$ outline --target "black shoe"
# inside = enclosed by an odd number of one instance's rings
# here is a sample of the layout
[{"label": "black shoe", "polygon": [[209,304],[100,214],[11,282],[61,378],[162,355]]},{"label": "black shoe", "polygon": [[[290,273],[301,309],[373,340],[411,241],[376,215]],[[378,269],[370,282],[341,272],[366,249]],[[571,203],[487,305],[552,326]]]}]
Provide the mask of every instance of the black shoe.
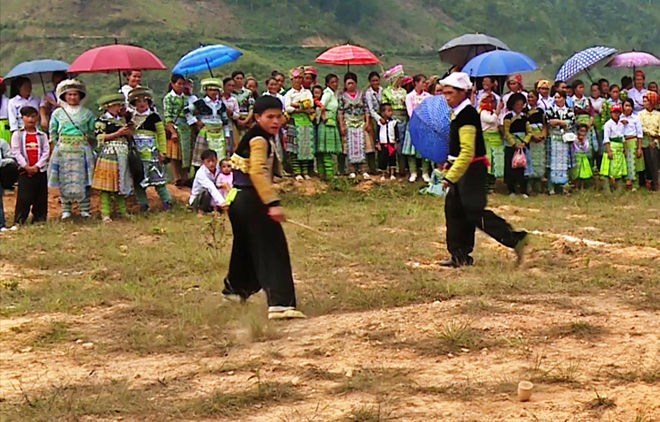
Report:
[{"label": "black shoe", "polygon": [[467,256],[467,258],[463,260],[460,260],[454,257],[445,260],[440,262],[439,265],[443,267],[456,268],[458,268],[464,266],[470,266],[474,265],[474,261],[472,257],[471,256]]}]

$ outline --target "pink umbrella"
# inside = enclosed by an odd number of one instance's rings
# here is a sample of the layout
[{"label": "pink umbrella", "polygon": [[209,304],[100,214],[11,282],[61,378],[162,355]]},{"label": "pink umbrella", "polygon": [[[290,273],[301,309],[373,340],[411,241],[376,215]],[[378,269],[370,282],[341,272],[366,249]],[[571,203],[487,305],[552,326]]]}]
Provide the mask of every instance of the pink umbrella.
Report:
[{"label": "pink umbrella", "polygon": [[638,51],[632,51],[616,54],[611,61],[605,66],[616,68],[632,68],[652,66],[660,66],[660,59],[650,53]]}]

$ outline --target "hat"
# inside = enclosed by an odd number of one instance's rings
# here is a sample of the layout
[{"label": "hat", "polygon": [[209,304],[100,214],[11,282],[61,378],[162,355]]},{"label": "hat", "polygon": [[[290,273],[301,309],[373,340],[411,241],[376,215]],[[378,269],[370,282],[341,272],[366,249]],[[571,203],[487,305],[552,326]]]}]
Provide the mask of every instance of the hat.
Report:
[{"label": "hat", "polygon": [[56,96],[58,100],[65,101],[65,94],[70,91],[75,91],[79,92],[81,101],[86,97],[86,89],[84,84],[80,80],[74,79],[65,79],[57,85],[56,90]]},{"label": "hat", "polygon": [[620,103],[615,103],[611,105],[610,110],[611,113],[616,111],[621,112],[622,112],[622,107]]},{"label": "hat", "polygon": [[105,108],[112,105],[118,104],[125,105],[125,96],[121,93],[113,93],[111,94],[107,94],[100,97],[97,102],[101,109]]},{"label": "hat", "polygon": [[290,79],[291,79],[302,76],[304,72],[304,67],[300,66],[301,67],[297,67],[290,70]]},{"label": "hat", "polygon": [[466,91],[472,89],[472,83],[468,74],[463,72],[455,72],[450,74],[439,82],[444,86],[450,86],[457,89]]},{"label": "hat", "polygon": [[307,74],[311,74],[316,76],[317,74],[317,72],[314,66],[305,66],[304,69],[304,73]]},{"label": "hat", "polygon": [[413,82],[413,78],[409,76],[403,76],[401,81],[401,85],[406,85],[412,82]]},{"label": "hat", "polygon": [[201,80],[201,85],[203,93],[206,89],[211,87],[215,88],[222,89],[223,85],[221,80],[218,78],[206,78]]},{"label": "hat", "polygon": [[404,76],[404,72],[402,64],[398,64],[383,73],[383,77],[386,79],[390,80],[394,80],[400,77]]},{"label": "hat", "polygon": [[128,102],[132,105],[134,105],[135,101],[141,98],[145,99],[148,101],[153,102],[153,91],[146,87],[137,86],[129,91],[128,96]]},{"label": "hat", "polygon": [[550,82],[551,81],[544,79],[537,81],[537,89],[544,88],[550,89]]},{"label": "hat", "polygon": [[635,71],[634,76],[637,77],[637,76],[641,76],[645,78],[645,72],[644,74],[643,70],[639,69]]},{"label": "hat", "polygon": [[512,82],[514,81],[522,85],[522,80],[523,82],[522,75],[520,74],[512,74],[514,75],[510,75],[507,79],[507,82]]}]

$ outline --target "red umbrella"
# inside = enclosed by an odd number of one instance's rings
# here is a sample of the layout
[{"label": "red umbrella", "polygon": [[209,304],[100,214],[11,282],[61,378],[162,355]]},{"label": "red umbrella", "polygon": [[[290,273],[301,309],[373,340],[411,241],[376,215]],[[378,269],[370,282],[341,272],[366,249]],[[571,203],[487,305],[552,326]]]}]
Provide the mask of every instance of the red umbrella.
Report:
[{"label": "red umbrella", "polygon": [[367,49],[357,46],[347,44],[330,48],[316,58],[317,63],[340,65],[371,65],[380,63],[379,59]]},{"label": "red umbrella", "polygon": [[166,67],[159,58],[149,51],[143,48],[131,45],[117,44],[101,46],[86,51],[76,58],[67,70],[68,73],[90,73],[131,70],[135,69],[144,70],[165,70]]}]

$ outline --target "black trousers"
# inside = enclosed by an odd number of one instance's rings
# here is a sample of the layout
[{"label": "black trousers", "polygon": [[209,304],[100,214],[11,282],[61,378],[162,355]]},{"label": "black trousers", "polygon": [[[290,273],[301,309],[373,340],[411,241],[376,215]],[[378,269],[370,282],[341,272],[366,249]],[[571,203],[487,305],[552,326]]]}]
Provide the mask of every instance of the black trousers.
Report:
[{"label": "black trousers", "polygon": [[234,237],[228,275],[225,280],[224,294],[237,294],[246,299],[263,288],[267,296],[268,306],[297,307],[288,246],[282,226],[268,216],[268,207],[263,204],[256,191],[252,188],[241,188],[228,211]]},{"label": "black trousers", "polygon": [[201,211],[205,213],[211,213],[214,209],[212,205],[211,206],[212,200],[212,196],[208,191],[204,190],[196,196],[193,200],[192,207],[195,212]]},{"label": "black trousers", "polygon": [[487,174],[487,168],[485,162],[475,162],[470,165],[465,173],[457,183],[449,189],[445,201],[445,213],[447,229],[447,246],[453,260],[461,264],[472,262],[470,255],[474,249],[475,237],[475,229],[478,228],[503,245],[513,249],[525,236],[526,232],[516,232],[506,221],[489,210],[485,209],[487,202],[486,182]]},{"label": "black trousers", "polygon": [[39,172],[31,176],[26,173],[19,174],[14,217],[14,224],[20,225],[25,224],[31,211],[33,216],[32,221],[33,223],[46,221],[48,208],[48,196],[47,177],[45,172]]},{"label": "black trousers", "polygon": [[1,167],[0,168],[0,182],[3,189],[8,190],[13,189],[15,184],[18,179],[19,171],[18,166],[16,162],[13,161]]},{"label": "black trousers", "polygon": [[385,145],[381,147],[383,148],[378,152],[378,166],[379,170],[384,171],[391,169],[395,169],[397,164],[397,155],[395,150],[394,153],[390,154]]},{"label": "black trousers", "polygon": [[658,175],[660,163],[660,151],[656,148],[647,147],[643,149],[643,154],[645,165],[645,171],[638,174],[640,187],[645,187],[647,179],[651,181],[651,189],[654,190],[658,188]]},{"label": "black trousers", "polygon": [[504,179],[510,194],[518,193],[517,191],[518,185],[520,188],[520,194],[527,194],[527,179],[524,173],[526,168],[518,168],[514,169],[512,166],[512,162],[516,149],[513,147],[505,146],[505,168]]}]

